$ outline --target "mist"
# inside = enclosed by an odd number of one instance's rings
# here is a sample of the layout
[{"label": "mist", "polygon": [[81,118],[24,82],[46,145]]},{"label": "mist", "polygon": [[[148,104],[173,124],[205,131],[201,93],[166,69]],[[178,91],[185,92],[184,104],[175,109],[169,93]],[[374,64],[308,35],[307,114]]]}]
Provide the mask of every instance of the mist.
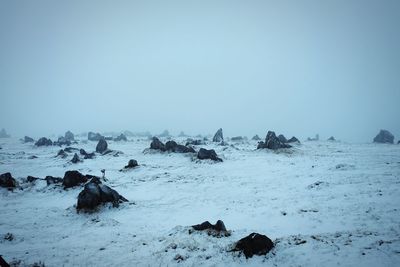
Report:
[{"label": "mist", "polygon": [[246,135],[250,137],[256,134],[264,137],[268,129],[302,139],[319,133],[322,139],[333,135],[339,140],[369,142],[381,128],[392,132],[397,140],[400,136],[400,49],[400,1],[390,1],[169,1],[0,1],[0,128],[4,128],[14,136],[63,134],[67,129],[77,133],[87,131],[149,131],[155,135],[167,128],[173,135],[183,131],[188,134],[210,134],[222,127],[226,136]]}]

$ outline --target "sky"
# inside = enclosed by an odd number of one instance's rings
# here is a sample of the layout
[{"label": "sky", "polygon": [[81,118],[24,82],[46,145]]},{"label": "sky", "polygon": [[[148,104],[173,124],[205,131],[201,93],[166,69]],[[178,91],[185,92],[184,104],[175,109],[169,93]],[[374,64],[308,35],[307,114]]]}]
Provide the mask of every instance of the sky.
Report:
[{"label": "sky", "polygon": [[88,131],[149,131],[155,134],[167,129],[175,135],[182,131],[188,134],[210,134],[223,127],[225,136],[255,135],[265,136],[268,130],[302,139],[317,133],[324,139],[332,135],[339,139],[349,141],[370,142],[380,129],[390,130],[398,140],[400,135],[400,1],[342,0],[262,1],[59,1],[0,0],[0,126],[15,136],[43,136],[63,133],[68,130],[78,133]]}]

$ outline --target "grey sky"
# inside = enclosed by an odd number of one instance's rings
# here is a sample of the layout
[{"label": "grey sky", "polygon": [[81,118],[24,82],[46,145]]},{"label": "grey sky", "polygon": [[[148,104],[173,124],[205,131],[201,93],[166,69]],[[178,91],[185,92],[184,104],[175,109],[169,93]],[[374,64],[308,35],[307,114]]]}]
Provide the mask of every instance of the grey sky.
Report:
[{"label": "grey sky", "polygon": [[319,133],[323,139],[333,135],[345,141],[370,141],[381,127],[389,130],[400,139],[400,1],[180,1],[22,1],[0,0],[0,125],[15,135],[43,135],[62,133],[69,129],[75,132],[121,130],[161,132],[165,128],[176,134],[181,130],[191,134],[211,133],[222,127],[228,136],[260,134],[264,136],[269,129],[303,138]]}]

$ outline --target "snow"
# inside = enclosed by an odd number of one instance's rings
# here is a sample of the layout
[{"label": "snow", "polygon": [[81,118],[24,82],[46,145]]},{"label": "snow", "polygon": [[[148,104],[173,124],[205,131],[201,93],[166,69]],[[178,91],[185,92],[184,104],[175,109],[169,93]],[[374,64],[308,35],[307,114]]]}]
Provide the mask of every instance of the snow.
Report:
[{"label": "snow", "polygon": [[[74,164],[69,163],[74,153],[63,159],[55,157],[60,147],[35,147],[15,139],[0,139],[0,173],[9,172],[20,181],[30,175],[43,178],[48,175],[62,177],[67,170],[77,170],[83,173],[101,176],[100,169],[106,169],[107,184],[130,201],[117,208],[106,206],[93,213],[77,213],[75,207],[81,186],[66,190],[56,186],[46,186],[45,181],[38,181],[33,185],[23,184],[24,189],[11,191],[0,188],[0,252],[8,262],[20,261],[22,266],[41,261],[47,266],[306,266],[400,266],[400,146],[383,144],[353,144],[341,142],[305,142],[288,150],[277,152],[256,149],[257,141],[233,143],[228,147],[209,143],[201,147],[215,150],[224,162],[199,161],[190,155],[183,154],[143,152],[150,144],[150,139],[135,138],[127,142],[108,141],[110,149],[124,152],[117,157],[110,154]],[[264,234],[276,242],[276,246],[269,254],[248,259],[238,253],[229,252],[235,242],[253,232]],[[219,219],[223,220],[227,229],[232,231],[232,236],[217,238],[198,231],[189,235],[190,226],[207,220],[214,224]],[[95,150],[96,142],[82,141],[72,147],[85,149],[89,153]],[[129,171],[120,172],[130,159],[136,159],[140,166]],[[15,238],[10,242],[2,237],[11,232]],[[184,143],[185,138],[176,138],[177,142]],[[35,154],[38,159],[28,159]]]}]

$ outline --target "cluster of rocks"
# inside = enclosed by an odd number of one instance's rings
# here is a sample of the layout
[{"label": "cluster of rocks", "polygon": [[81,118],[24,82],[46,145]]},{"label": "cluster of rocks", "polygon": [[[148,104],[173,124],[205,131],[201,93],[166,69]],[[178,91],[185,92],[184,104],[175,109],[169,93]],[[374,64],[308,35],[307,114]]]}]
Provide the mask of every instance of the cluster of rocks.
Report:
[{"label": "cluster of rocks", "polygon": [[[387,130],[380,130],[380,131],[377,135],[373,140],[374,143],[384,143],[393,144],[394,142],[394,135]],[[398,142],[399,144],[400,142],[400,141]]]},{"label": "cluster of rocks", "polygon": [[268,131],[266,138],[264,142],[262,141],[258,143],[257,149],[262,149],[264,148],[274,150],[285,148],[288,148],[293,147],[287,143],[298,142],[298,138],[293,137],[289,140],[288,140],[282,135],[276,136],[275,132],[271,131]]},{"label": "cluster of rocks", "polygon": [[[51,145],[58,146],[70,146],[72,142],[74,142],[75,141],[73,132],[67,131],[64,136],[59,137],[58,140],[53,142],[52,140],[45,137],[40,138],[35,144],[35,146],[53,146]],[[28,136],[25,136],[24,139],[24,143],[27,143],[34,142],[34,139]]]},{"label": "cluster of rocks", "polygon": [[52,146],[53,144],[53,142],[49,139],[45,137],[43,137],[39,139],[35,144],[35,146]]}]

